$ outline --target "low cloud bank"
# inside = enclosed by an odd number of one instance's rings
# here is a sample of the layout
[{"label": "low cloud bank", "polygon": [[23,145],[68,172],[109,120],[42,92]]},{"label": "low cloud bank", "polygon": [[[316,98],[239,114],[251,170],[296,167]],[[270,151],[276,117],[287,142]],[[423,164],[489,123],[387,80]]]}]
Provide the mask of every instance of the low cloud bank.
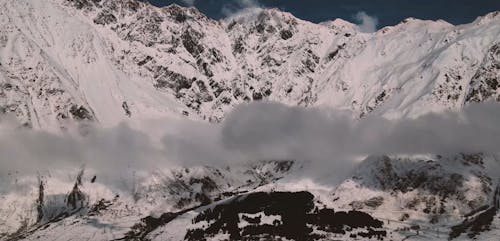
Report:
[{"label": "low cloud bank", "polygon": [[449,112],[428,114],[415,119],[389,120],[379,116],[370,116],[364,119],[356,120],[351,118],[352,113],[316,108],[287,107],[283,105],[274,103],[260,103],[243,106],[237,109],[228,116],[222,127],[222,142],[227,149],[236,150],[247,155],[260,157],[273,156],[284,158],[289,158],[334,161],[335,157],[348,157],[375,154],[422,154],[435,153],[452,154],[460,152],[483,152],[494,153],[499,151],[500,143],[500,105],[495,103],[476,104],[466,107],[460,112]]},{"label": "low cloud bank", "polygon": [[331,109],[291,107],[276,103],[264,102],[257,102],[238,106],[233,112],[229,113],[224,122],[219,124],[173,119],[158,121],[156,126],[158,133],[163,133],[159,144],[148,135],[123,124],[114,128],[104,129],[97,127],[90,127],[86,136],[59,135],[19,128],[4,119],[0,119],[0,175],[6,175],[11,172],[34,173],[38,171],[77,168],[84,164],[88,167],[105,175],[113,175],[130,170],[145,171],[176,166],[211,165],[223,165],[258,160],[301,160],[310,162],[317,167],[339,173],[344,173],[352,168],[355,159],[372,154],[449,154],[482,152],[489,153],[498,153],[500,145],[500,105],[495,103],[476,104],[466,107],[461,111],[427,115],[414,119],[388,120],[382,117],[370,116],[361,120],[354,120],[351,113]]}]

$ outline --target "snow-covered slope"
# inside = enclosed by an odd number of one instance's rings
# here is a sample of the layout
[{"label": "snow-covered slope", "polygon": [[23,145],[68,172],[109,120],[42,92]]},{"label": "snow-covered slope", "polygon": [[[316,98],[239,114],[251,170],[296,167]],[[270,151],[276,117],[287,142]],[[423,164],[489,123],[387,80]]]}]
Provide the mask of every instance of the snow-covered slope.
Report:
[{"label": "snow-covered slope", "polygon": [[[339,19],[319,24],[308,22],[276,9],[254,9],[220,21],[211,20],[195,9],[172,5],[161,9],[138,0],[0,0],[0,113],[12,113],[26,126],[55,133],[71,130],[75,122],[94,122],[106,127],[115,126],[124,121],[140,124],[142,120],[169,117],[218,122],[237,104],[257,100],[272,100],[290,105],[330,107],[351,110],[356,116],[379,115],[389,118],[416,117],[428,112],[459,109],[469,103],[500,99],[500,12],[490,13],[469,24],[457,26],[441,21],[425,21],[410,18],[395,26],[384,28],[374,33],[361,33],[357,26]],[[217,239],[242,237],[259,231],[262,239],[274,236],[297,238],[287,220],[291,217],[273,203],[267,210],[263,206],[236,211],[249,198],[272,203],[288,198],[302,199],[289,208],[302,210],[303,225],[311,228],[307,238],[316,239],[412,238],[424,240],[448,237],[490,239],[498,234],[498,171],[498,161],[495,155],[458,153],[454,156],[398,157],[370,157],[363,161],[353,175],[338,186],[298,179],[302,163],[287,161],[259,161],[228,167],[203,166],[155,171],[147,174],[138,174],[135,183],[124,183],[125,189],[105,185],[88,170],[72,173],[56,170],[30,178],[14,172],[0,178],[7,190],[0,190],[0,239],[61,240],[106,240],[117,239],[198,240],[200,232]],[[214,210],[228,219],[213,220]],[[271,225],[281,226],[279,234],[268,230]],[[486,216],[495,218],[485,224],[478,221]],[[343,222],[361,217],[366,223]],[[267,196],[259,192],[277,193]]]},{"label": "snow-covered slope", "polygon": [[267,99],[302,106],[324,105],[350,109],[361,115],[374,111],[390,117],[413,116],[429,111],[437,111],[449,108],[459,108],[468,102],[497,98],[498,57],[500,29],[498,12],[489,14],[468,25],[454,26],[443,21],[427,21],[408,19],[394,27],[387,27],[375,33],[360,33],[356,26],[340,20],[319,24],[303,21],[276,9],[249,11],[225,21],[211,20],[193,8],[186,9],[175,5],[159,8],[134,0],[121,1],[109,0],[96,1],[42,0],[38,1],[1,1],[0,72],[1,89],[0,104],[2,112],[14,112],[24,124],[37,128],[58,130],[69,119],[85,119],[98,121],[104,125],[112,125],[129,118],[153,118],[174,113],[188,115],[194,119],[220,120],[227,110],[239,103],[252,100]]}]

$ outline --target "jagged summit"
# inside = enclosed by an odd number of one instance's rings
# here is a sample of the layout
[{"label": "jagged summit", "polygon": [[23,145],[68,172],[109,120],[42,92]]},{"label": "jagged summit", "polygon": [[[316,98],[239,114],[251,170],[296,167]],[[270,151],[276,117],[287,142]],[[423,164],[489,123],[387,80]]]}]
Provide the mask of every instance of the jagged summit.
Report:
[{"label": "jagged summit", "polygon": [[[495,21],[486,21],[480,26],[474,24],[455,26],[439,21],[408,20],[396,26],[382,29],[372,38],[358,32],[355,26],[342,20],[336,20],[328,24],[316,24],[298,19],[277,9],[258,9],[243,16],[254,16],[253,21],[225,22],[211,20],[194,8],[186,8],[175,5],[159,8],[140,1],[43,0],[36,3],[21,1],[16,2],[2,1],[3,25],[2,63],[5,76],[24,76],[18,82],[10,77],[5,78],[4,96],[2,107],[6,112],[15,112],[22,122],[30,126],[56,130],[63,126],[66,118],[91,120],[111,124],[130,119],[167,115],[186,115],[191,118],[218,121],[236,104],[252,100],[268,99],[302,106],[325,105],[350,109],[362,116],[379,109],[386,115],[416,115],[426,111],[463,106],[469,82],[499,35]],[[51,71],[55,76],[41,75],[40,69],[23,70],[23,63],[33,63]],[[105,108],[93,100],[103,89],[114,94],[107,98]],[[44,52],[38,57],[29,54],[22,56],[21,49]],[[147,91],[149,98],[142,98],[130,92],[136,90]],[[478,45],[472,41],[474,31],[484,36]],[[14,10],[30,17],[32,23],[20,17]],[[23,40],[12,46],[14,36],[22,36]],[[38,97],[26,93],[30,89],[38,89]],[[378,67],[382,64],[394,66],[390,70]],[[51,78],[59,79],[61,86],[55,86]],[[72,109],[88,114],[78,117]],[[88,79],[99,79],[103,76],[107,78],[99,83]],[[404,68],[408,63],[417,63],[414,68]],[[98,76],[89,76],[88,72],[101,72]],[[32,84],[27,84],[32,77],[39,78]],[[482,18],[495,18],[494,12]],[[420,94],[407,94],[410,88]],[[41,106],[58,106],[51,110]],[[79,86],[77,90],[64,86]],[[436,54],[442,57],[434,61]],[[457,57],[466,60],[456,62]],[[395,103],[407,103],[400,107]],[[470,49],[464,52],[459,49]]]},{"label": "jagged summit", "polygon": [[490,13],[489,13],[483,16],[479,16],[476,20],[473,21],[473,23],[480,24],[482,24],[486,22],[498,20],[500,17],[500,11],[495,11]]},{"label": "jagged summit", "polygon": [[287,21],[291,21],[293,18],[296,22],[297,18],[294,15],[288,12],[284,12],[277,8],[264,8],[254,7],[250,8],[244,9],[239,12],[234,13],[234,14],[222,20],[230,24],[232,21],[237,22],[243,24],[255,24],[274,21],[274,22]]},{"label": "jagged summit", "polygon": [[335,28],[342,29],[353,31],[357,30],[357,29],[356,25],[345,20],[338,18],[337,18],[332,21],[327,21],[319,24]]},{"label": "jagged summit", "polygon": [[181,22],[192,19],[199,21],[208,21],[215,22],[215,20],[211,19],[198,10],[197,8],[193,7],[183,7],[179,5],[175,4],[171,4],[161,8],[162,11],[165,11],[169,13],[172,18],[176,21]]}]

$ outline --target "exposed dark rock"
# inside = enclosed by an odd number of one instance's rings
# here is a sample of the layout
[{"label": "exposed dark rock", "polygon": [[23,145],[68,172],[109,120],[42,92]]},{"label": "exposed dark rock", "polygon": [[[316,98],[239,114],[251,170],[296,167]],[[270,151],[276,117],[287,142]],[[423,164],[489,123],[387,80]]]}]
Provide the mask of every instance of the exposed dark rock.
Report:
[{"label": "exposed dark rock", "polygon": [[196,193],[194,196],[194,200],[204,206],[209,204],[213,202],[212,201],[210,197],[205,193]]},{"label": "exposed dark rock", "polygon": [[58,119],[63,120],[68,118],[68,116],[64,113],[58,113],[57,116]]},{"label": "exposed dark rock", "polygon": [[386,96],[386,92],[385,90],[381,92],[376,98],[377,101],[380,102],[384,101],[384,99]]},{"label": "exposed dark rock", "polygon": [[179,212],[173,213],[170,212],[162,214],[161,216],[157,218],[152,216],[148,216],[144,218],[142,218],[140,223],[138,223],[131,227],[131,231],[127,232],[124,237],[119,240],[146,240],[146,236],[151,232],[160,226],[168,223],[177,217],[185,213],[193,210],[201,206],[197,206]]},{"label": "exposed dark rock", "polygon": [[38,198],[36,202],[37,206],[37,223],[42,221],[42,220],[44,216],[43,210],[44,208],[44,190],[45,188],[43,180],[39,176],[38,183],[39,181]]},{"label": "exposed dark rock", "polygon": [[13,87],[12,84],[8,83],[6,83],[3,85],[3,89],[8,90],[6,91],[12,90]]},{"label": "exposed dark rock", "polygon": [[262,100],[263,96],[262,93],[258,92],[254,92],[252,95],[253,100]]},{"label": "exposed dark rock", "polygon": [[272,94],[272,90],[269,88],[265,88],[264,90],[263,88],[262,94],[263,92],[263,96],[268,97]]},{"label": "exposed dark rock", "polygon": [[71,192],[70,192],[66,198],[66,205],[74,210],[83,207],[86,200],[86,195],[81,191],[79,187],[82,185],[82,178],[84,171],[83,167],[78,174],[76,180],[76,181]]},{"label": "exposed dark rock", "polygon": [[467,219],[462,223],[458,225],[452,227],[450,232],[449,239],[454,239],[458,237],[462,234],[468,232],[468,237],[472,239],[482,232],[488,230],[490,230],[490,226],[498,210],[494,206],[489,208],[472,219]]},{"label": "exposed dark rock", "polygon": [[90,208],[88,214],[89,216],[93,216],[96,215],[101,214],[101,212],[107,209],[112,205],[112,202],[108,200],[102,199],[101,199],[91,207]]},{"label": "exposed dark rock", "polygon": [[327,59],[329,60],[333,60],[338,54],[340,49],[338,48],[336,49],[328,54],[328,55]]},{"label": "exposed dark rock", "polygon": [[142,60],[137,63],[137,65],[142,66],[144,65],[153,59],[153,57],[152,57],[148,55],[149,56],[147,56]]},{"label": "exposed dark rock", "polygon": [[182,43],[186,50],[194,57],[198,57],[205,49],[199,42],[199,41],[203,36],[203,34],[196,31],[190,28],[189,28],[181,35]]},{"label": "exposed dark rock", "polygon": [[255,26],[255,30],[259,33],[263,33],[266,27],[264,24],[261,23]]},{"label": "exposed dark rock", "polygon": [[[221,232],[230,234],[230,240],[254,240],[284,238],[294,240],[317,240],[326,237],[312,233],[312,226],[328,233],[344,233],[355,228],[366,229],[358,234],[368,237],[386,237],[385,231],[374,230],[382,227],[383,223],[373,218],[368,214],[356,211],[342,212],[335,212],[331,209],[324,208],[319,210],[315,207],[313,195],[308,192],[279,192],[267,193],[259,192],[236,197],[229,201],[206,210],[199,214],[192,222],[197,223],[206,220],[210,225],[205,228],[188,230],[185,240],[203,240]],[[262,213],[268,216],[279,216],[281,220],[276,220],[271,224],[260,224],[261,216],[253,217],[248,215]],[[237,225],[242,221],[247,221],[249,225],[241,228]],[[241,215],[243,220],[239,220]]]},{"label": "exposed dark rock", "polygon": [[232,46],[233,52],[240,54],[244,52],[245,51],[244,42],[244,41],[242,37],[240,37],[236,40],[235,41]]},{"label": "exposed dark rock", "polygon": [[400,221],[405,221],[409,219],[410,217],[411,216],[407,213],[406,213],[402,214],[402,215],[399,220]]},{"label": "exposed dark rock", "polygon": [[482,207],[464,216],[467,218],[460,224],[452,227],[450,232],[449,239],[454,239],[467,232],[467,236],[471,239],[475,239],[476,236],[483,232],[491,229],[491,225],[494,219],[500,208],[500,184],[498,184],[495,191],[491,205],[491,206]]},{"label": "exposed dark rock", "polygon": [[189,182],[189,185],[197,184],[201,184],[201,188],[202,192],[211,192],[217,189],[218,188],[217,185],[211,178],[207,177],[202,177],[204,178],[191,178]]},{"label": "exposed dark rock", "polygon": [[124,40],[131,42],[136,41],[141,43],[148,47],[154,46],[156,44],[165,44],[168,40],[164,37],[161,25],[164,19],[159,13],[152,11],[150,12],[145,12],[144,14],[140,14],[136,15],[136,21],[132,21],[128,23],[122,23],[121,25],[112,27],[113,30],[117,31],[118,35]]},{"label": "exposed dark rock", "polygon": [[198,59],[197,62],[198,67],[203,74],[209,78],[214,76],[214,75],[210,68],[208,63],[204,62],[202,59]]},{"label": "exposed dark rock", "polygon": [[291,39],[289,38],[293,37],[293,33],[289,30],[282,30],[280,33],[280,37],[284,40]]},{"label": "exposed dark rock", "polygon": [[[461,202],[467,205],[472,211],[485,205],[488,201],[484,197],[491,195],[491,191],[492,180],[487,178],[481,163],[482,159],[482,155],[458,155],[444,159],[442,157],[440,161],[426,160],[410,160],[397,158],[393,159],[387,157],[375,158],[368,161],[369,170],[362,169],[362,175],[353,177],[354,180],[359,180],[360,184],[399,196],[401,194],[410,192],[417,193],[410,199],[406,199],[405,208],[415,211],[420,211],[427,214],[430,223],[435,223],[457,208],[452,204],[455,202]],[[467,184],[467,180],[470,178],[467,173],[473,173],[474,177],[481,182],[481,186],[476,190],[482,193],[476,197],[467,196],[466,194],[470,188]],[[351,203],[352,207],[357,209],[361,209],[372,206],[375,208],[382,204],[383,199],[378,200],[374,200],[359,201]],[[451,170],[445,167],[450,163],[443,164],[443,162],[452,162],[457,165],[462,165],[462,169],[455,169]]]},{"label": "exposed dark rock", "polygon": [[274,168],[276,172],[281,173],[285,173],[289,171],[290,170],[294,163],[294,161],[277,161],[276,164],[275,168]]},{"label": "exposed dark rock", "polygon": [[282,62],[283,61],[280,61],[274,58],[269,55],[267,55],[267,56],[263,58],[261,65],[262,66],[281,66]]},{"label": "exposed dark rock", "polygon": [[178,92],[182,89],[187,89],[191,88],[192,84],[193,83],[195,79],[190,79],[178,73],[173,72],[164,67],[158,67],[156,71],[155,72],[154,78],[156,79],[156,83],[154,86],[157,88],[168,88],[172,89],[176,92]]},{"label": "exposed dark rock", "polygon": [[97,24],[104,25],[115,23],[117,22],[117,18],[111,13],[106,11],[103,11],[99,13],[93,21]]},{"label": "exposed dark rock", "polygon": [[213,100],[213,98],[210,94],[205,84],[202,80],[198,80],[197,79],[196,84],[198,87],[199,91],[198,96],[197,94],[199,100],[203,102],[209,102]]},{"label": "exposed dark rock", "polygon": [[212,79],[210,79],[209,84],[213,91],[215,97],[218,98],[220,95],[225,89],[223,86],[214,80]]},{"label": "exposed dark rock", "polygon": [[221,96],[218,100],[218,102],[226,105],[230,104],[232,100],[230,97],[226,96]]},{"label": "exposed dark rock", "polygon": [[306,69],[301,72],[302,74],[304,71],[308,71],[314,73],[317,65],[319,62],[320,58],[316,55],[309,49],[308,48],[306,55],[306,59],[304,59],[301,61],[305,68]]},{"label": "exposed dark rock", "polygon": [[72,105],[70,108],[69,112],[71,113],[74,119],[79,120],[93,120],[93,116],[92,115],[86,108],[82,106]]},{"label": "exposed dark rock", "polygon": [[53,89],[47,89],[46,92],[47,94],[52,95],[60,94],[64,93],[64,90],[56,88],[51,88]]},{"label": "exposed dark rock", "polygon": [[233,20],[232,20],[227,27],[228,30],[232,30],[237,24],[237,22]]},{"label": "exposed dark rock", "polygon": [[88,8],[92,8],[95,4],[101,2],[101,0],[66,0],[70,3],[75,7],[78,9]]},{"label": "exposed dark rock", "polygon": [[471,154],[464,154],[462,153],[461,155],[462,159],[462,163],[466,165],[476,165],[483,166],[484,164],[483,159],[483,155],[479,153]]},{"label": "exposed dark rock", "polygon": [[124,111],[126,116],[131,117],[131,112],[128,105],[126,101],[125,100],[122,104],[122,107]]},{"label": "exposed dark rock", "polygon": [[449,196],[455,193],[461,193],[458,189],[462,187],[465,180],[461,174],[457,173],[449,173],[443,176],[443,173],[446,173],[438,162],[424,162],[426,161],[416,162],[416,170],[411,170],[399,171],[393,167],[393,162],[396,163],[402,160],[394,160],[386,156],[378,161],[376,169],[374,172],[382,190],[395,191],[400,191],[404,193],[417,189],[425,190],[433,194],[445,197]]},{"label": "exposed dark rock", "polygon": [[480,67],[472,78],[470,82],[470,86],[469,92],[466,97],[466,102],[480,102],[491,99],[500,100],[500,85],[498,81],[500,77],[500,43],[498,43],[489,48],[487,55],[486,55]]},{"label": "exposed dark rock", "polygon": [[380,196],[376,197],[374,197],[369,199],[364,202],[364,206],[365,205],[372,208],[376,208],[382,205],[384,200],[384,198]]},{"label": "exposed dark rock", "polygon": [[223,61],[224,57],[223,55],[218,49],[214,48],[210,48],[209,51],[211,55],[211,57],[213,60],[213,62],[217,63],[221,63]]},{"label": "exposed dark rock", "polygon": [[234,91],[233,93],[233,97],[236,99],[243,99],[245,97],[245,93],[242,89],[238,88],[234,88],[233,91]]},{"label": "exposed dark rock", "polygon": [[[140,1],[134,0],[125,0],[127,1],[122,1],[122,6],[123,6],[127,9],[133,12],[137,12],[141,6],[140,3]],[[97,0],[100,1],[102,0]]]},{"label": "exposed dark rock", "polygon": [[175,4],[172,4],[165,8],[164,8],[165,10],[176,22],[181,23],[185,22],[188,18],[184,9],[181,7]]}]

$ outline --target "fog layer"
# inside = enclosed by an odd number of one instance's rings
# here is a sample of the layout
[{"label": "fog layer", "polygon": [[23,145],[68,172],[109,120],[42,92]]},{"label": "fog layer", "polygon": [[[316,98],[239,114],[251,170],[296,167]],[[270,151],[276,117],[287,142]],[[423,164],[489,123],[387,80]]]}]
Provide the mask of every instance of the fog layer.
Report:
[{"label": "fog layer", "polygon": [[449,112],[425,115],[415,119],[390,120],[377,116],[369,116],[361,120],[352,118],[352,113],[332,109],[292,107],[272,102],[256,102],[238,106],[235,110],[228,114],[222,123],[212,124],[204,122],[174,119],[155,120],[154,129],[155,133],[161,133],[159,141],[151,138],[149,132],[131,128],[124,124],[105,129],[97,126],[89,127],[86,135],[53,134],[21,128],[15,123],[4,118],[0,119],[0,176],[15,171],[26,173],[56,169],[77,168],[84,164],[88,167],[108,175],[125,170],[145,171],[176,166],[211,165],[222,165],[261,160],[295,160],[306,161],[318,167],[338,171],[344,173],[352,167],[355,160],[368,155],[391,154],[450,154],[483,152],[488,153],[499,153],[500,139],[500,105],[495,103],[476,104],[466,107],[460,112]]}]

